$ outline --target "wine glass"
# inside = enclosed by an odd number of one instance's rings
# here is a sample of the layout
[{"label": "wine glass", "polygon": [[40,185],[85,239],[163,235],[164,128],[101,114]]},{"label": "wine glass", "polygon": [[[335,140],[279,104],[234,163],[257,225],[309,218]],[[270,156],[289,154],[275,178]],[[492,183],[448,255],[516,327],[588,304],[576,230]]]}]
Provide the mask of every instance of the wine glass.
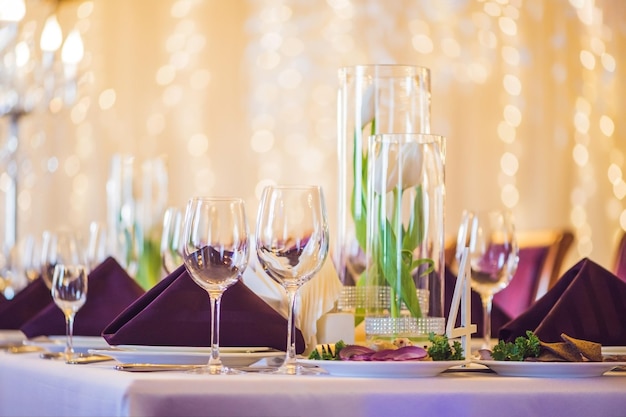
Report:
[{"label": "wine glass", "polygon": [[41,261],[40,263],[42,279],[48,288],[52,288],[52,282],[54,269],[57,264],[74,265],[87,265],[84,251],[79,242],[77,235],[70,230],[62,228],[54,232],[49,230],[43,231],[41,246]]},{"label": "wine glass", "polygon": [[296,358],[295,333],[295,307],[297,291],[301,286],[312,278],[321,268],[328,254],[329,246],[329,234],[325,204],[322,189],[318,186],[268,186],[264,188],[258,212],[256,230],[256,251],[260,264],[269,276],[285,288],[289,299],[286,359],[275,372],[285,374],[315,374],[320,372],[310,368],[305,368],[298,364]]},{"label": "wine glass", "polygon": [[224,291],[237,282],[248,264],[249,252],[248,229],[243,199],[237,198],[219,198],[193,197],[187,204],[185,216],[183,238],[183,260],[186,268],[194,282],[208,292],[211,306],[211,355],[207,366],[192,370],[195,372],[211,374],[232,374],[241,372],[224,366],[220,358],[219,346],[220,302]]},{"label": "wine glass", "polygon": [[23,239],[20,251],[20,262],[24,275],[29,283],[33,282],[40,276],[41,270],[40,261],[41,263],[41,245],[37,238],[34,235],[30,234]]},{"label": "wine glass", "polygon": [[68,361],[72,359],[74,355],[73,342],[73,331],[74,319],[77,312],[83,306],[86,301],[88,289],[88,273],[86,265],[74,264],[59,264],[54,265],[51,291],[52,297],[55,303],[63,313],[65,317],[66,327],[66,345],[64,355],[65,360]]},{"label": "wine glass", "polygon": [[471,287],[480,295],[483,309],[483,338],[482,349],[489,349],[491,344],[491,314],[493,298],[495,294],[505,288],[509,283],[517,269],[519,249],[517,242],[511,213],[506,210],[483,210],[481,211],[464,211],[459,229],[456,257],[459,263],[463,248],[468,247],[468,263],[471,269],[470,274]]},{"label": "wine glass", "polygon": [[108,242],[107,229],[105,225],[96,221],[92,221],[89,226],[89,237],[87,247],[87,254],[86,254],[89,270],[92,270],[104,261],[108,255],[107,244]]},{"label": "wine glass", "polygon": [[168,274],[172,272],[183,263],[182,248],[183,215],[180,209],[175,207],[169,207],[165,212],[164,217],[160,250],[163,270]]}]

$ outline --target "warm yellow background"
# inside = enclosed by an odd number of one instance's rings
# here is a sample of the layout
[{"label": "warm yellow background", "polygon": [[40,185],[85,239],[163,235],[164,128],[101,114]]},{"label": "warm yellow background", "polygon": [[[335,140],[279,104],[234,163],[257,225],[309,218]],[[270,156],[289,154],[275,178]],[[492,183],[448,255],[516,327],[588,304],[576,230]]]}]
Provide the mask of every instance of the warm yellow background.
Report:
[{"label": "warm yellow background", "polygon": [[[260,187],[267,181],[323,184],[333,227],[336,215],[336,104],[337,68],[344,65],[380,63],[414,64],[429,67],[432,75],[432,131],[447,136],[447,234],[454,235],[462,209],[506,205],[513,210],[518,228],[571,227],[578,237],[566,267],[585,255],[610,268],[617,236],[626,227],[625,194],[626,110],[626,2],[619,0],[213,0],[95,0],[86,2],[63,0],[56,11],[65,33],[74,26],[80,28],[86,54],[80,66],[79,99],[68,107],[51,110],[45,103],[20,121],[19,234],[37,233],[52,224],[65,223],[85,231],[90,220],[106,220],[105,183],[113,153],[134,154],[139,161],[166,154],[169,168],[169,204],[181,206],[195,194],[237,194],[247,199],[249,218],[254,220]],[[29,0],[26,5],[44,8],[46,1]],[[7,127],[6,116],[1,122],[3,141]]]}]

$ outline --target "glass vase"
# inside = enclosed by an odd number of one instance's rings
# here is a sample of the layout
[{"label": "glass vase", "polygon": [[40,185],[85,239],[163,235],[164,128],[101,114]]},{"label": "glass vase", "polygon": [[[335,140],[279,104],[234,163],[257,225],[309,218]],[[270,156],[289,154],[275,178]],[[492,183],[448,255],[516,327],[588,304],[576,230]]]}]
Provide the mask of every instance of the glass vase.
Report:
[{"label": "glass vase", "polygon": [[367,162],[368,167],[365,283],[360,285],[365,287],[365,336],[368,343],[407,338],[413,341],[426,340],[429,333],[443,334],[445,330],[445,318],[443,312],[444,254],[445,243],[444,224],[445,192],[445,137],[427,134],[383,134],[370,137]]},{"label": "glass vase", "polygon": [[367,164],[368,137],[374,134],[391,133],[430,133],[430,70],[423,67],[403,65],[359,65],[339,69],[338,114],[338,139],[339,173],[337,230],[333,253],[334,262],[344,289],[338,303],[338,310],[355,313],[355,325],[362,323],[365,294],[364,287],[356,284],[363,279],[365,267],[367,200]]}]

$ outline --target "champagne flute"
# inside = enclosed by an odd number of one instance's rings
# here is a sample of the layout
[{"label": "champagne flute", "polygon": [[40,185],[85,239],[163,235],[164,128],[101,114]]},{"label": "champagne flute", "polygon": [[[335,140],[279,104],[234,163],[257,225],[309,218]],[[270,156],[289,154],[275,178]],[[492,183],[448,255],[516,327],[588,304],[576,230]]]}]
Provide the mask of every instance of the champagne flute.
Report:
[{"label": "champagne flute", "polygon": [[268,186],[264,188],[258,212],[256,230],[256,251],[260,264],[270,277],[279,283],[285,288],[289,299],[286,359],[275,372],[283,374],[314,374],[320,373],[312,368],[305,368],[298,364],[296,358],[295,333],[295,307],[297,291],[301,286],[312,278],[321,268],[328,254],[329,246],[329,234],[325,204],[322,189],[318,186]]},{"label": "champagne flute", "polygon": [[41,251],[41,261],[40,263],[42,279],[48,288],[52,288],[52,282],[55,265],[59,264],[74,265],[87,265],[84,252],[75,233],[70,230],[62,228],[55,232],[48,230],[44,231],[42,236]]},{"label": "champagne flute", "polygon": [[480,295],[483,309],[483,338],[482,349],[491,349],[491,313],[494,294],[507,287],[517,268],[519,250],[517,242],[511,213],[505,210],[483,210],[478,212],[464,211],[458,235],[457,250],[457,262],[464,248],[468,247],[469,264],[471,269],[470,274],[471,287]]},{"label": "champagne flute", "polygon": [[86,301],[88,289],[88,271],[85,265],[56,264],[54,268],[51,291],[52,297],[55,303],[63,313],[65,317],[66,327],[66,345],[64,355],[65,360],[68,361],[74,357],[73,340],[73,333],[74,319],[77,312],[83,306]]},{"label": "champagne flute", "polygon": [[160,250],[162,261],[162,267],[166,274],[170,274],[183,263],[182,245],[183,216],[180,209],[175,207],[169,207],[165,212],[164,217]]},{"label": "champagne flute", "polygon": [[196,197],[189,200],[186,208],[183,237],[183,256],[184,264],[194,282],[208,292],[211,306],[211,355],[207,366],[192,370],[194,373],[219,374],[232,374],[241,372],[224,366],[220,358],[219,345],[220,303],[224,291],[237,282],[248,264],[249,252],[248,229],[243,199],[237,198],[214,198]]}]

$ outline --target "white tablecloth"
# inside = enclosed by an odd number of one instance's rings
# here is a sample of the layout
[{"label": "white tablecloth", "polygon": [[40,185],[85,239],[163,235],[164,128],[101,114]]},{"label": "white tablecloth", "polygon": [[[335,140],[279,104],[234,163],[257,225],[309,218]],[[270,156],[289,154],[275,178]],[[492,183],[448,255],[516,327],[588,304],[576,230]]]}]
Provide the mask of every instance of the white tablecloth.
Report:
[{"label": "white tablecloth", "polygon": [[467,371],[443,374],[437,377],[402,379],[377,379],[322,376],[289,376],[254,374],[215,377],[174,372],[148,373],[129,373],[114,370],[114,362],[84,365],[70,365],[57,361],[40,359],[36,353],[14,354],[0,352],[0,416],[161,416],[280,417],[309,416],[313,417],[388,416],[478,416],[482,417],[551,416],[617,417],[626,415],[626,372],[614,372],[594,378],[516,378]]}]

